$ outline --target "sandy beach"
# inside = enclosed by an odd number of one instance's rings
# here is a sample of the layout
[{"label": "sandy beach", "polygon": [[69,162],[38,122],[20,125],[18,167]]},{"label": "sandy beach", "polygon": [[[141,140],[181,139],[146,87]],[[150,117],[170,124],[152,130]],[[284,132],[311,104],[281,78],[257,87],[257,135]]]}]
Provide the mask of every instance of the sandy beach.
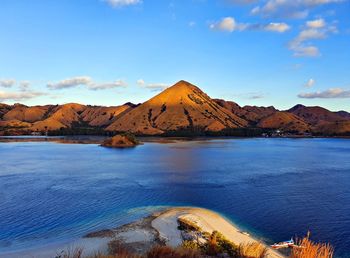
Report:
[{"label": "sandy beach", "polygon": [[[257,242],[258,240],[251,236],[245,234],[237,227],[215,212],[203,208],[185,207],[180,207],[178,208],[171,208],[161,214],[155,219],[152,221],[152,225],[160,234],[160,236],[168,240],[167,244],[174,247],[180,245],[182,241],[181,232],[177,229],[178,225],[177,219],[181,217],[191,221],[198,225],[202,230],[211,233],[215,230],[219,232],[229,240],[238,245],[248,243]],[[267,257],[274,258],[280,258],[284,256],[278,252],[268,247]]]},{"label": "sandy beach", "polygon": [[[193,207],[173,207],[153,214],[136,222],[130,223],[114,229],[108,229],[96,232],[91,232],[82,238],[70,243],[37,249],[1,255],[5,258],[34,257],[41,258],[54,257],[66,250],[71,250],[77,247],[82,248],[84,256],[92,255],[98,252],[106,253],[108,242],[114,239],[120,240],[127,248],[133,252],[140,254],[148,251],[153,245],[165,244],[169,246],[176,247],[180,246],[184,239],[178,223],[179,218],[190,222],[197,225],[202,231],[210,234],[214,231],[218,231],[227,239],[237,245],[258,242],[258,240],[246,233],[242,232],[239,228],[228,221],[217,213],[206,209]],[[283,258],[283,255],[267,246],[268,249],[266,257],[271,258]]]}]

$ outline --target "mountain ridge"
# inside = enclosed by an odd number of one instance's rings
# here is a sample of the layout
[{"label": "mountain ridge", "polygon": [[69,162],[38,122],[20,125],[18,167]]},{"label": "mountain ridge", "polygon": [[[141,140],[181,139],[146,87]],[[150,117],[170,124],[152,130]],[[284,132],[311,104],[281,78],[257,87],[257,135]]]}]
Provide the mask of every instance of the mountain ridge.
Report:
[{"label": "mountain ridge", "polygon": [[137,105],[129,102],[119,106],[94,106],[75,103],[69,103],[61,105],[28,106],[18,103],[11,106],[0,102],[0,135],[23,134],[34,133],[75,134],[79,133],[88,134],[113,134],[119,132],[129,132],[139,135],[166,135],[170,133],[185,132],[191,135],[215,134],[234,135],[238,132],[243,135],[249,135],[245,132],[254,128],[254,135],[273,132],[277,130],[292,134],[305,135],[309,134],[331,136],[342,135],[350,135],[350,113],[343,111],[333,112],[318,106],[309,107],[299,104],[287,110],[279,110],[274,107],[241,106],[234,102],[220,99],[212,99],[198,87],[186,81],[182,80],[141,104]]}]

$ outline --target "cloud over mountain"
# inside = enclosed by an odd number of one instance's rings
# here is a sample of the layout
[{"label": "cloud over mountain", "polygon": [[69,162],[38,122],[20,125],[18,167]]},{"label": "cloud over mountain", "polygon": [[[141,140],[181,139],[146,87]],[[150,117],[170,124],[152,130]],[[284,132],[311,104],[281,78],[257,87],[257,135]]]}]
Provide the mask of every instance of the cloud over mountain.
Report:
[{"label": "cloud over mountain", "polygon": [[42,92],[31,91],[23,92],[6,92],[0,91],[0,101],[21,101],[30,99],[41,96],[47,95],[46,93]]},{"label": "cloud over mountain", "polygon": [[92,78],[88,76],[79,76],[77,77],[76,77],[65,79],[55,83],[49,83],[48,82],[47,87],[52,90],[58,90],[77,87],[80,86],[86,86],[87,89],[92,90],[101,90],[117,88],[122,87],[126,87],[127,85],[126,81],[120,80],[116,80],[115,82],[111,82],[101,83],[94,82]]},{"label": "cloud over mountain", "polygon": [[9,88],[13,86],[16,82],[16,80],[12,79],[0,79],[0,87]]},{"label": "cloud over mountain", "polygon": [[139,79],[138,81],[137,79],[137,83],[140,87],[151,90],[152,91],[160,91],[164,90],[169,87],[169,84],[163,83],[146,83],[143,79]]},{"label": "cloud over mountain", "polygon": [[314,99],[317,98],[350,98],[350,90],[346,90],[341,88],[333,88],[323,91],[321,91],[309,93],[302,93],[297,96],[300,98]]}]

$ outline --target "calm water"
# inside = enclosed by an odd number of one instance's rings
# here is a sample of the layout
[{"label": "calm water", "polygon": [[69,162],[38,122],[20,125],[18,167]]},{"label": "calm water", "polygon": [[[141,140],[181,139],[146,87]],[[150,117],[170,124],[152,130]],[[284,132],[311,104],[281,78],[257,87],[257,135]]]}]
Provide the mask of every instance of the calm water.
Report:
[{"label": "calm water", "polygon": [[26,142],[0,143],[0,253],[43,245],[47,243],[64,241],[82,236],[86,232],[122,224],[143,216],[162,205],[190,205],[208,208],[220,212],[245,229],[252,231],[269,242],[285,240],[295,235],[304,235],[308,229],[312,231],[312,238],[323,241],[329,241],[336,247],[337,255],[350,258],[350,140],[342,139],[227,139],[221,140],[182,142],[169,144],[147,143],[136,148],[123,150],[102,148],[95,144],[64,144],[45,142]]}]

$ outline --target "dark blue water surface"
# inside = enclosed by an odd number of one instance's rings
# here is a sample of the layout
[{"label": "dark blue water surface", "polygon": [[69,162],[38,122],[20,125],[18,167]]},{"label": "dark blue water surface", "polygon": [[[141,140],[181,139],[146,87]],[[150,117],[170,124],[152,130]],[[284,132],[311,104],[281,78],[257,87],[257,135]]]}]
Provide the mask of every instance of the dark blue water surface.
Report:
[{"label": "dark blue water surface", "polygon": [[270,242],[285,240],[295,235],[303,236],[310,229],[313,239],[330,242],[335,246],[337,255],[350,258],[350,140],[344,139],[222,139],[220,140],[181,142],[167,144],[149,143],[130,149],[111,149],[100,147],[95,144],[63,144],[48,142],[20,142],[0,143],[0,253],[42,245],[77,238],[91,231],[120,225],[149,213],[158,206],[169,205],[188,205],[208,208],[220,212],[245,229],[250,231]]}]

